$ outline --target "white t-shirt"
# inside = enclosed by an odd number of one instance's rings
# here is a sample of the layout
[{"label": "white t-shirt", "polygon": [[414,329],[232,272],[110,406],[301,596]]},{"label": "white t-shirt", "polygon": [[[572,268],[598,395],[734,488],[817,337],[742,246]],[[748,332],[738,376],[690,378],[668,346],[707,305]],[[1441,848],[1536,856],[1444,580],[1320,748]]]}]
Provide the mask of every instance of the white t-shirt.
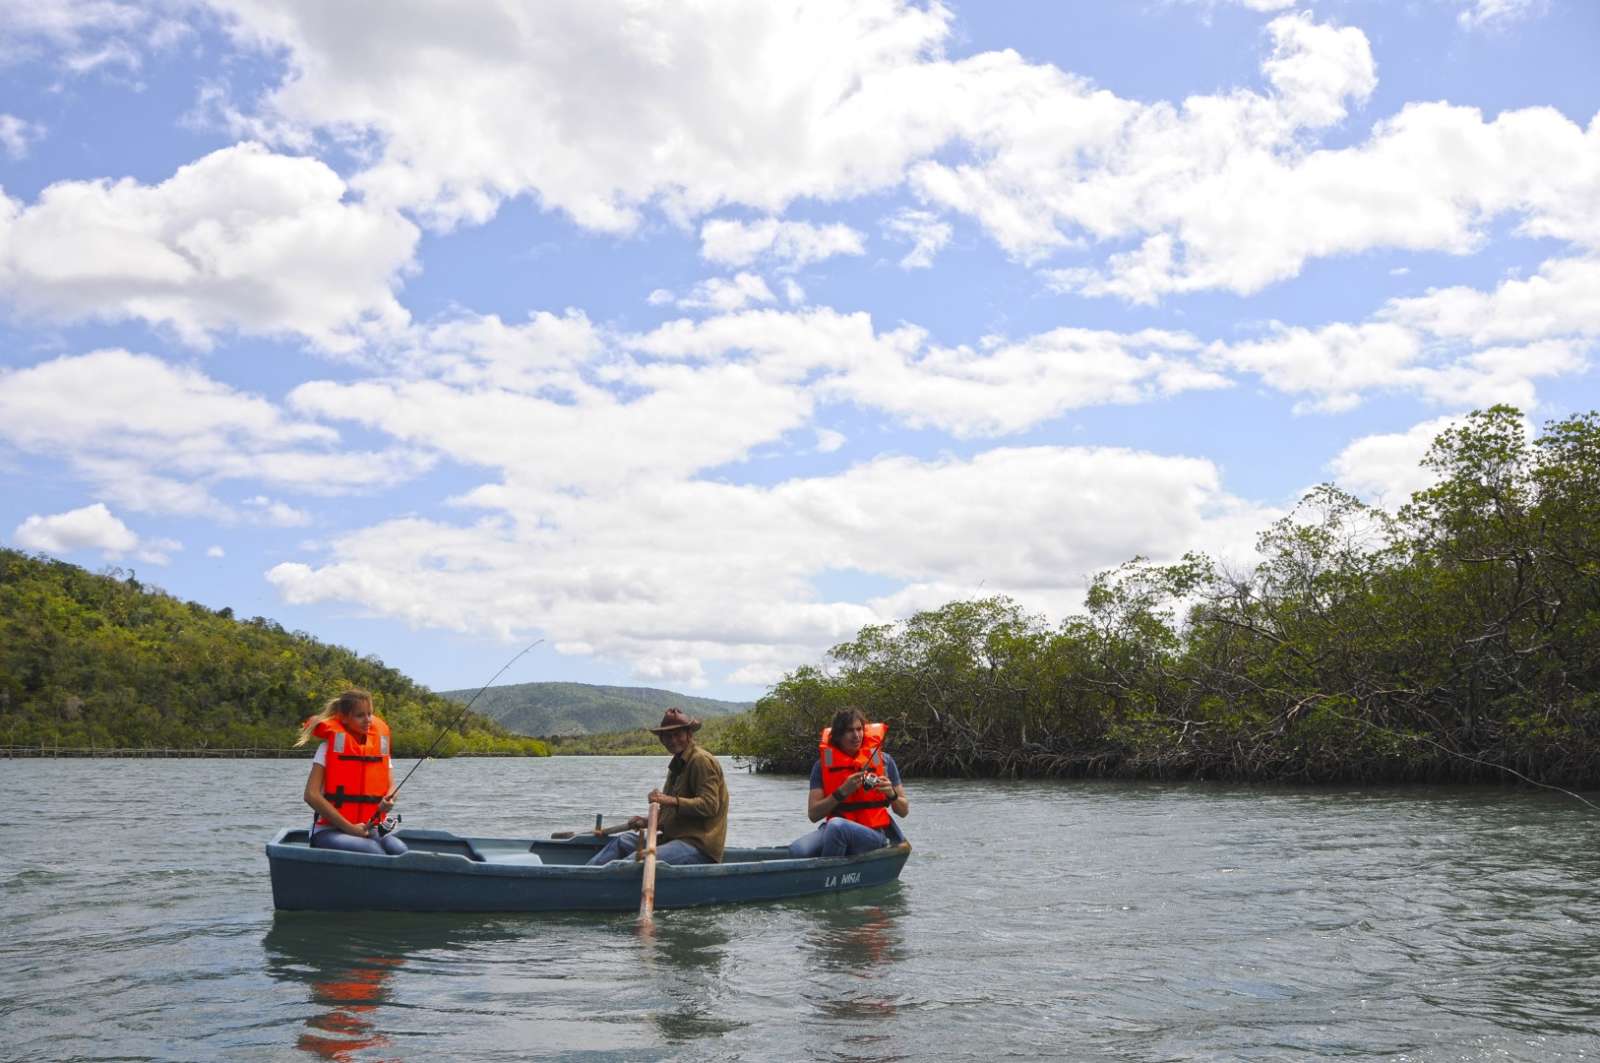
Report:
[{"label": "white t-shirt", "polygon": [[[319,745],[313,756],[313,763],[326,766],[329,744],[327,740],[323,740]],[[310,833],[314,834],[324,830],[333,829],[329,825],[313,823]]]}]

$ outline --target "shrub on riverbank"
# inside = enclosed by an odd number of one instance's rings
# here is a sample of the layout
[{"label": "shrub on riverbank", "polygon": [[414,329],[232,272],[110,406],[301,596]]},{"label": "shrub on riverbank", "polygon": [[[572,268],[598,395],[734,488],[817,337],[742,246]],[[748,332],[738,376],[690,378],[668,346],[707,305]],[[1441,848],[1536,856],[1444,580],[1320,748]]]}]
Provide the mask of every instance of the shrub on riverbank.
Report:
[{"label": "shrub on riverbank", "polygon": [[[245,621],[142,585],[131,573],[93,574],[77,566],[0,548],[0,746],[159,749],[281,749],[293,743],[300,721],[319,710],[326,698],[351,685],[371,690],[377,712],[390,724],[397,756],[419,756],[462,707],[421,687],[393,668],[259,617]],[[543,755],[548,751],[539,740],[511,734],[491,720],[472,712],[440,742],[436,755],[463,753]]]},{"label": "shrub on riverbank", "polygon": [[1327,781],[1504,780],[1502,766],[1555,786],[1600,787],[1600,415],[1590,413],[1548,425],[1539,439],[1526,440],[1518,411],[1495,406],[1439,436],[1424,462],[1440,479],[1392,516],[1330,486],[1319,487],[1259,538],[1261,562],[1237,573],[1197,554],[1169,566],[1136,560],[1093,580],[1083,613],[1054,626],[1003,598],[955,602],[897,624],[869,627],[829,652],[832,668],[802,667],[788,674],[734,727],[733,742],[768,770],[803,771],[814,758],[818,730],[835,710],[850,703],[891,724],[890,749],[907,772],[954,775],[1055,775]]}]

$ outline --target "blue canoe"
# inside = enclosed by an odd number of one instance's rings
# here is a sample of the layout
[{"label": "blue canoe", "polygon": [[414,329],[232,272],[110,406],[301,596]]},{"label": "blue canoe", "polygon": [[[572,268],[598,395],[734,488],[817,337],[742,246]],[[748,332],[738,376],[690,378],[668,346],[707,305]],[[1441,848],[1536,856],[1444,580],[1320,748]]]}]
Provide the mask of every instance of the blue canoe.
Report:
[{"label": "blue canoe", "polygon": [[[459,912],[635,911],[639,905],[643,864],[630,861],[592,867],[584,865],[604,842],[589,834],[562,841],[464,837],[441,831],[404,829],[398,834],[410,851],[400,856],[357,854],[309,847],[306,829],[283,829],[266,845],[275,907],[281,910],[363,910]],[[661,909],[781,899],[882,885],[896,880],[910,853],[909,842],[852,857],[792,859],[785,848],[728,848],[721,864],[681,866],[658,864],[654,906]]]}]

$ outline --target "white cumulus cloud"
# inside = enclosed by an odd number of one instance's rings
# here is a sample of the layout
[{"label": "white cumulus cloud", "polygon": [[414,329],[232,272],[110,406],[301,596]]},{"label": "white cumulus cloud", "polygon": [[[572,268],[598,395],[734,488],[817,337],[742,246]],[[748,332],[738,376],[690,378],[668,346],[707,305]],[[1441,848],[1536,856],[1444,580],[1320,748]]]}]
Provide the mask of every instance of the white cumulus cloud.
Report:
[{"label": "white cumulus cloud", "polygon": [[821,226],[803,222],[789,222],[768,218],[750,223],[726,219],[711,219],[701,226],[701,255],[709,261],[736,267],[747,266],[763,258],[772,259],[786,269],[797,269],[836,255],[858,256],[864,253],[862,234],[846,225],[837,223]]},{"label": "white cumulus cloud", "polygon": [[1383,317],[1449,339],[1460,339],[1479,344],[1535,340],[1567,336],[1600,337],[1600,259],[1590,256],[1546,261],[1532,278],[1504,280],[1492,293],[1462,286],[1430,290],[1426,295],[1391,300],[1384,309]]},{"label": "white cumulus cloud", "polygon": [[46,4],[33,0],[0,0],[0,62],[42,59],[76,76],[107,68],[125,74],[136,74],[144,64],[145,53],[165,49],[189,34],[184,0],[150,0],[141,4],[122,0],[51,0]]},{"label": "white cumulus cloud", "polygon": [[120,520],[101,502],[51,516],[30,516],[15,530],[14,537],[18,544],[26,548],[54,553],[68,553],[82,549],[100,550],[110,556],[119,556],[133,550],[138,544],[138,536]]},{"label": "white cumulus cloud", "polygon": [[[859,629],[945,593],[1009,593],[1057,611],[1075,606],[1091,573],[1137,553],[1163,557],[1200,544],[1234,556],[1250,542],[1263,511],[1227,494],[1209,461],[1108,448],[1016,447],[982,451],[965,460],[880,456],[827,476],[793,475],[765,485],[741,481],[766,455],[838,452],[845,434],[817,421],[821,403],[885,411],[896,421],[970,437],[1014,433],[1086,405],[1141,402],[1196,388],[1226,386],[1228,379],[1197,363],[1204,344],[1182,333],[1058,329],[1017,340],[991,336],[976,348],[939,347],[912,325],[879,332],[868,315],[824,310],[749,310],[674,321],[642,334],[583,333],[586,342],[544,347],[544,376],[483,378],[471,347],[503,335],[464,322],[459,348],[416,357],[405,373],[351,383],[311,381],[292,392],[289,407],[310,419],[353,422],[485,471],[484,481],[452,500],[477,520],[400,519],[337,537],[310,559],[280,563],[268,576],[291,603],[344,601],[410,623],[511,637],[535,627],[559,633],[560,646],[626,663],[640,675],[675,673],[697,683],[714,668],[769,677]],[[880,577],[899,588],[878,602],[821,601],[814,577],[841,566]]]},{"label": "white cumulus cloud", "polygon": [[1501,401],[1529,408],[1537,401],[1537,380],[1581,371],[1587,364],[1583,346],[1572,342],[1545,340],[1518,346],[1501,346],[1461,351],[1428,343],[1426,335],[1391,322],[1375,321],[1355,325],[1340,323],[1313,329],[1275,325],[1268,338],[1230,345],[1218,343],[1208,349],[1206,362],[1219,368],[1256,374],[1271,388],[1299,398],[1295,412],[1342,412],[1356,407],[1372,394],[1410,394],[1441,406],[1490,405]]},{"label": "white cumulus cloud", "polygon": [[1315,22],[1308,13],[1275,18],[1267,27],[1274,44],[1273,54],[1263,65],[1263,71],[1285,107],[1287,116],[1297,125],[1310,128],[1334,124],[1346,116],[1348,102],[1361,103],[1370,97],[1377,84],[1375,63],[1365,33],[1354,27],[1341,28]]},{"label": "white cumulus cloud", "polygon": [[306,512],[281,501],[258,495],[246,500],[244,504],[262,520],[268,524],[280,527],[299,527],[309,525],[311,521],[310,515]]},{"label": "white cumulus cloud", "polygon": [[[875,459],[833,476],[799,477],[767,487],[679,479],[642,482],[626,493],[558,494],[507,485],[479,499],[490,515],[464,526],[419,519],[393,520],[336,538],[319,563],[289,562],[271,568],[267,577],[291,603],[345,602],[411,623],[509,636],[535,629],[559,632],[562,645],[627,663],[639,674],[698,675],[715,663],[767,678],[855,633],[862,624],[890,619],[911,603],[935,604],[966,593],[1009,593],[1033,607],[1061,613],[1079,603],[1087,577],[1136,553],[1163,559],[1200,546],[1230,557],[1243,556],[1260,524],[1274,515],[1229,496],[1209,461],[1111,448],[999,448],[966,460]],[[905,587],[877,604],[821,600],[814,586],[816,575],[841,566],[884,577]]]},{"label": "white cumulus cloud", "polygon": [[1456,17],[1462,27],[1469,29],[1498,26],[1533,16],[1546,8],[1546,0],[1458,0],[1463,8]]},{"label": "white cumulus cloud", "polygon": [[1134,404],[1190,390],[1227,387],[1227,378],[1197,365],[1193,355],[1200,346],[1191,336],[1154,330],[1130,334],[1061,328],[1016,342],[1001,342],[988,349],[928,347],[909,356],[883,344],[873,349],[874,357],[858,361],[822,385],[827,394],[886,411],[910,425],[939,427],[958,436],[1000,435],[1024,430],[1073,409],[1113,404]]},{"label": "white cumulus cloud", "polygon": [[[1600,125],[1581,126],[1548,107],[1504,111],[1493,118],[1443,102],[1411,104],[1333,147],[1317,147],[1330,128],[1349,125],[1373,97],[1379,70],[1366,34],[1301,13],[1281,13],[1264,25],[1260,81],[1172,102],[1128,100],[1064,70],[1003,50],[950,59],[951,11],[890,0],[825,0],[797,6],[716,0],[687,9],[606,2],[529,12],[508,0],[445,13],[416,7],[374,25],[357,10],[310,3],[220,0],[239,41],[286,57],[288,78],[255,106],[260,130],[297,145],[321,130],[368,137],[376,162],[351,180],[369,205],[403,208],[440,227],[487,220],[507,198],[526,195],[593,231],[630,232],[653,210],[684,226],[725,206],[766,213],[764,220],[705,222],[705,252],[731,264],[793,263],[847,246],[849,232],[779,218],[798,199],[835,203],[906,187],[929,213],[969,215],[1011,256],[1046,269],[1057,288],[1148,303],[1176,293],[1221,289],[1247,294],[1297,275],[1308,260],[1386,248],[1464,253],[1478,246],[1493,221],[1507,216],[1529,234],[1600,247]],[[943,237],[929,222],[904,263],[921,266]]]},{"label": "white cumulus cloud", "polygon": [[692,294],[677,301],[678,306],[689,309],[705,309],[725,313],[738,310],[752,303],[760,304],[776,302],[776,297],[767,284],[760,276],[747,272],[742,272],[730,278],[711,278],[697,284]]},{"label": "white cumulus cloud", "polygon": [[382,155],[355,183],[374,202],[417,210],[438,225],[484,221],[507,199],[529,192],[590,230],[627,231],[637,224],[642,206],[654,202],[683,219],[730,203],[775,212],[802,195],[829,198],[894,182],[913,131],[893,133],[892,108],[904,87],[882,79],[933,55],[948,32],[949,13],[940,5],[920,8],[892,0],[823,0],[798,6],[718,0],[691,6],[607,2],[529,7],[507,0],[458,8],[392,7],[381,20],[360,9],[303,0],[216,0],[241,43],[285,55],[291,75],[259,108],[262,130],[361,129],[373,133]]},{"label": "white cumulus cloud", "polygon": [[32,515],[14,530],[14,541],[23,548],[60,555],[86,550],[98,551],[106,558],[113,559],[132,554],[145,561],[158,564],[166,564],[170,553],[183,547],[172,539],[143,540],[105,506],[99,502],[73,510],[48,516]]},{"label": "white cumulus cloud", "polygon": [[210,485],[227,480],[255,480],[317,494],[342,493],[400,481],[426,468],[429,460],[409,451],[365,452],[338,449],[339,434],[327,426],[291,417],[264,399],[238,391],[199,372],[149,356],[111,348],[77,356],[64,356],[27,368],[0,373],[0,440],[27,452],[63,461],[107,498],[139,511],[198,514],[229,520],[237,514],[212,495]]},{"label": "white cumulus cloud", "polygon": [[242,144],[208,154],[157,185],[144,185],[132,180],[62,181],[46,187],[32,205],[0,196],[0,295],[24,315],[67,321],[133,319],[171,328],[187,343],[204,348],[218,331],[299,335],[333,351],[357,347],[365,330],[394,331],[409,322],[392,289],[410,260],[419,232],[398,214],[345,200],[345,183],[320,160],[274,154],[256,144]]},{"label": "white cumulus cloud", "polygon": [[0,113],[0,151],[13,160],[20,159],[26,156],[32,143],[44,135],[45,131],[43,126],[6,113]]},{"label": "white cumulus cloud", "polygon": [[907,208],[895,213],[883,222],[884,230],[894,237],[912,244],[910,251],[900,259],[899,265],[905,269],[927,268],[931,266],[936,255],[951,239],[953,227],[932,212]]}]

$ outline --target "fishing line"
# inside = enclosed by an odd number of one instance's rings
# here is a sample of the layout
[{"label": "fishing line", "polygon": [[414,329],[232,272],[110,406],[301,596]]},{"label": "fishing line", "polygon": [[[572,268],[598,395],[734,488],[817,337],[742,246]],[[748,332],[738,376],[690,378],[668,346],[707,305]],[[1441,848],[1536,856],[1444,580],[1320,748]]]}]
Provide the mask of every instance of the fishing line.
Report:
[{"label": "fishing line", "polygon": [[[442,728],[436,736],[433,742],[389,795],[390,800],[395,796],[424,761],[429,758],[447,733],[460,723],[475,702],[492,684],[520,658],[544,641],[541,637],[527,646],[505,663],[466,704],[453,720]],[[377,825],[380,816],[376,812],[369,825]]]},{"label": "fishing line", "polygon": [[1465,760],[1500,770],[1516,777],[1533,786],[1552,790],[1566,795],[1600,812],[1600,806],[1569,790],[1532,779],[1510,767],[1450,749],[1434,740],[1420,735],[1404,736],[1428,743],[1447,753]]},{"label": "fishing line", "polygon": [[1447,754],[1469,762],[1496,769],[1516,777],[1532,786],[1552,790],[1570,797],[1599,812],[1600,806],[1576,793],[1558,786],[1537,781],[1508,766],[1454,750],[1426,736],[1399,732],[1378,723],[1348,716],[1335,709],[1323,709],[1347,721],[1375,729],[1401,739],[1424,742]]}]

